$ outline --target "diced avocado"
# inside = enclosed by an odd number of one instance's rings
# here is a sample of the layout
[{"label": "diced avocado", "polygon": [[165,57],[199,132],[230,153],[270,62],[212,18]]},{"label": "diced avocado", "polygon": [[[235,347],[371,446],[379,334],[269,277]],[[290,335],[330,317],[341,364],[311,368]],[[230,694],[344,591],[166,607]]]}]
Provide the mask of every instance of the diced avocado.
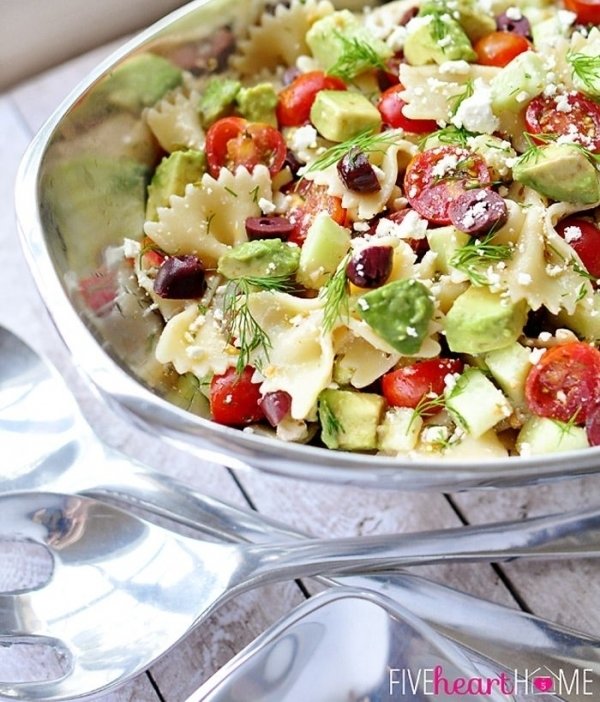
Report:
[{"label": "diced avocado", "polygon": [[531,51],[527,51],[518,55],[509,63],[493,78],[490,85],[492,96],[491,104],[493,112],[499,117],[506,111],[520,113],[527,102],[541,93],[544,89],[547,79],[547,70],[541,56]]},{"label": "diced avocado", "polygon": [[471,237],[467,234],[458,230],[452,226],[446,226],[427,230],[426,234],[430,249],[437,254],[436,263],[436,268],[441,272],[448,275],[453,269],[450,265],[450,261],[459,248],[463,247],[469,242]]},{"label": "diced avocado", "polygon": [[513,179],[530,187],[539,193],[554,200],[582,204],[592,204],[600,201],[600,175],[596,166],[581,149],[574,145],[551,143],[524,154],[513,166]]},{"label": "diced avocado", "polygon": [[237,96],[241,89],[241,85],[239,81],[221,77],[213,77],[207,83],[198,104],[198,110],[201,122],[204,127],[210,126],[217,120],[232,113]]},{"label": "diced avocado", "polygon": [[503,348],[515,341],[521,334],[527,318],[527,305],[525,301],[513,303],[484,287],[471,286],[457,298],[445,319],[445,329],[447,342],[451,350],[456,353],[483,353]]},{"label": "diced avocado", "polygon": [[278,101],[278,97],[271,83],[261,83],[255,86],[247,88],[242,88],[237,95],[236,101],[238,110],[242,116],[252,122],[257,122],[269,124],[273,126],[277,126],[277,120],[275,109]]},{"label": "diced avocado", "polygon": [[500,390],[478,369],[468,369],[459,378],[453,388],[445,390],[446,408],[456,423],[474,437],[479,437],[498,423],[512,414],[512,406]]},{"label": "diced avocado", "polygon": [[382,121],[381,116],[377,108],[362,94],[350,91],[339,91],[322,90],[317,95],[311,109],[310,116],[311,121],[320,134],[330,141],[341,142],[348,140],[366,130],[379,131]]},{"label": "diced avocado", "polygon": [[[96,266],[95,253],[109,245],[121,243],[124,238],[138,240],[142,237],[145,214],[146,191],[149,169],[134,161],[103,158],[91,156],[79,156],[55,164],[46,172],[42,185],[49,216],[59,231],[69,255],[69,264],[76,270]],[[91,240],[95,242],[94,246],[88,245]]]},{"label": "diced avocado", "polygon": [[148,199],[146,207],[146,218],[150,220],[157,220],[157,207],[169,207],[169,198],[173,195],[183,196],[187,184],[197,182],[205,172],[206,166],[205,153],[195,150],[176,151],[163,159],[156,169],[148,189]]},{"label": "diced avocado", "polygon": [[[368,69],[374,67],[372,61],[365,62],[356,56],[356,45],[367,47],[369,53],[381,63],[392,55],[392,51],[384,42],[372,35],[356,15],[346,9],[330,14],[315,22],[306,34],[306,41],[316,62],[326,71],[335,71],[336,65],[344,62],[344,77],[353,78]],[[352,61],[345,59],[352,57]]]},{"label": "diced avocado", "polygon": [[328,448],[353,451],[372,450],[377,448],[377,431],[385,405],[384,398],[377,394],[331,389],[326,389],[319,395],[318,409],[321,426],[321,439]]},{"label": "diced avocado", "polygon": [[[453,13],[457,11],[458,17],[454,16],[467,35],[470,41],[474,42],[496,30],[496,22],[494,17],[491,12],[483,9],[482,5],[474,0],[455,0],[452,7]],[[420,13],[422,16],[427,14],[436,13],[442,14],[448,11],[448,4],[446,0],[430,0],[423,4]]]},{"label": "diced avocado", "polygon": [[515,406],[523,406],[525,402],[525,385],[527,377],[532,367],[530,360],[531,350],[516,342],[506,347],[493,351],[485,355],[484,359],[487,366],[494,379]]},{"label": "diced avocado", "polygon": [[300,257],[300,248],[276,238],[249,241],[241,244],[226,252],[219,260],[217,269],[220,274],[230,279],[246,277],[268,278],[291,277],[297,270]]},{"label": "diced avocado", "polygon": [[427,288],[421,283],[413,279],[396,280],[367,293],[358,299],[357,308],[360,316],[378,335],[400,353],[409,355],[418,353],[427,334],[429,323],[433,315],[434,305]]},{"label": "diced avocado", "polygon": [[434,12],[429,14],[423,14],[410,23],[404,46],[404,55],[408,63],[413,66],[420,66],[433,63],[442,64],[448,61],[455,60],[476,61],[477,57],[467,35],[458,22],[447,13]]},{"label": "diced avocado", "polygon": [[527,456],[544,454],[583,449],[589,447],[585,428],[543,417],[533,416],[525,422],[518,435],[516,442],[516,448],[520,455]]},{"label": "diced avocado", "polygon": [[93,92],[92,98],[95,104],[100,97],[114,107],[139,113],[143,107],[152,106],[162,98],[165,93],[180,85],[183,80],[182,70],[165,58],[149,53],[143,53],[129,59],[101,81]]},{"label": "diced avocado", "polygon": [[420,432],[423,425],[423,420],[413,409],[402,407],[391,407],[386,412],[383,421],[377,429],[378,441],[378,447],[381,451],[390,453],[407,452],[414,449],[418,441]]},{"label": "diced avocado", "polygon": [[570,329],[587,341],[596,341],[600,340],[600,293],[596,292],[592,295],[586,297],[578,303],[573,314],[569,315],[563,310],[557,315],[556,319],[559,325]]},{"label": "diced avocado", "polygon": [[297,275],[297,281],[308,289],[319,289],[329,280],[350,248],[351,236],[350,231],[336,223],[327,213],[321,212],[315,218],[309,229],[301,250]]},{"label": "diced avocado", "polygon": [[210,388],[210,382],[203,383],[191,372],[179,376],[175,385],[164,397],[177,406],[200,416],[206,417],[210,417],[210,407],[205,388]]}]

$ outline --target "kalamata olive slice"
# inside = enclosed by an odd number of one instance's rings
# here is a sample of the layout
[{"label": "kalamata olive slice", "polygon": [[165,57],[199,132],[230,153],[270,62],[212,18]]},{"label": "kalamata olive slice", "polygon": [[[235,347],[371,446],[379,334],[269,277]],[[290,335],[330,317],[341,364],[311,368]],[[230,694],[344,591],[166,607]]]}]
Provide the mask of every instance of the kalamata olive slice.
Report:
[{"label": "kalamata olive slice", "polygon": [[362,248],[355,252],[348,263],[346,271],[347,276],[351,283],[362,288],[375,288],[384,284],[391,273],[393,261],[393,247],[383,245],[381,246],[375,245]]},{"label": "kalamata olive slice", "polygon": [[345,186],[350,190],[361,193],[372,193],[381,190],[381,186],[376,176],[375,172],[366,155],[359,147],[354,147],[337,163],[337,169],[340,177]]},{"label": "kalamata olive slice", "polygon": [[271,426],[276,427],[283,419],[290,414],[292,397],[285,391],[279,390],[274,392],[266,393],[259,401],[259,405]]},{"label": "kalamata olive slice", "polygon": [[587,416],[585,425],[588,441],[591,446],[600,446],[600,404],[596,404],[596,406],[590,410]]},{"label": "kalamata olive slice", "polygon": [[511,8],[510,10],[501,14],[496,17],[496,23],[498,31],[505,31],[528,38],[532,38],[530,21],[516,8]]},{"label": "kalamata olive slice", "polygon": [[402,16],[398,22],[399,26],[405,26],[413,19],[419,14],[419,6],[415,6],[407,9]]},{"label": "kalamata olive slice", "polygon": [[247,234],[250,239],[258,239],[275,238],[286,239],[294,230],[294,225],[286,218],[282,216],[264,216],[262,217],[250,217],[246,219],[245,226]]},{"label": "kalamata olive slice", "polygon": [[172,256],[165,259],[158,271],[154,284],[154,291],[161,297],[169,299],[195,299],[201,297],[206,289],[206,284],[204,268],[196,256],[190,255]]},{"label": "kalamata olive slice", "polygon": [[284,167],[288,167],[292,175],[296,176],[303,164],[299,161],[293,152],[288,148],[286,152],[286,156],[284,162]]},{"label": "kalamata olive slice", "polygon": [[481,236],[500,228],[506,223],[508,216],[507,206],[503,198],[492,189],[478,188],[466,191],[456,198],[449,206],[448,213],[451,222],[457,229],[473,236]]}]

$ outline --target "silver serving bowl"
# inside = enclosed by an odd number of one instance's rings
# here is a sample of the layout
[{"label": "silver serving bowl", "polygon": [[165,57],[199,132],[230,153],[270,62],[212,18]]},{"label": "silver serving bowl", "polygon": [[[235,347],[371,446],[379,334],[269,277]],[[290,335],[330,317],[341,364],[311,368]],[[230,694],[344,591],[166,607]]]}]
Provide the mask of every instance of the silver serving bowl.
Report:
[{"label": "silver serving bowl", "polygon": [[[191,453],[236,468],[252,467],[272,473],[309,480],[408,490],[453,490],[478,487],[501,487],[530,484],[596,472],[600,469],[600,448],[538,457],[485,460],[408,459],[330,451],[319,447],[285,443],[267,435],[253,434],[222,426],[182,408],[180,399],[169,392],[168,373],[153,361],[152,345],[161,327],[159,318],[146,310],[129,270],[106,250],[121,245],[125,236],[140,237],[144,215],[145,179],[159,156],[156,143],[141,119],[142,110],[156,98],[141,91],[134,101],[126,89],[113,91],[110,102],[102,81],[131,56],[155,54],[193,71],[218,70],[228,50],[228,27],[241,28],[258,12],[259,0],[241,3],[237,0],[197,0],[150,27],[101,64],[61,106],[36,135],[23,160],[17,181],[16,205],[24,249],[41,294],[77,366],[89,376],[105,400],[128,419]],[[118,305],[101,306],[107,291],[117,278],[122,289]]]}]

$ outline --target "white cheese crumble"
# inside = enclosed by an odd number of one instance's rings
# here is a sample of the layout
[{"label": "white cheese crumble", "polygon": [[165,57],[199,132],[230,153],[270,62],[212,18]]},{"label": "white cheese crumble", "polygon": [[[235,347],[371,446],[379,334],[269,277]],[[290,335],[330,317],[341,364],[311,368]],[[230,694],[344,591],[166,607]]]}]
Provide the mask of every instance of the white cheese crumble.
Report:
[{"label": "white cheese crumble", "polygon": [[141,246],[139,242],[129,238],[125,238],[123,244],[123,254],[125,258],[135,258],[141,251]]},{"label": "white cheese crumble", "polygon": [[565,241],[569,244],[580,239],[582,235],[582,231],[579,227],[575,226],[567,226],[564,231],[564,235]]},{"label": "white cheese crumble", "polygon": [[461,102],[455,114],[450,121],[458,128],[462,127],[470,131],[475,132],[491,134],[499,129],[500,125],[500,121],[492,111],[492,97],[491,88],[481,78],[477,78],[474,82],[474,91],[472,95]]},{"label": "white cheese crumble", "polygon": [[518,7],[509,7],[505,12],[507,18],[517,21],[522,19],[523,15],[521,11]]},{"label": "white cheese crumble", "polygon": [[535,366],[540,361],[541,357],[545,354],[546,350],[545,348],[534,348],[531,352],[529,359],[530,363]]},{"label": "white cheese crumble", "polygon": [[531,285],[532,281],[532,276],[529,274],[525,272],[519,272],[517,276],[517,281],[520,285],[524,286],[528,286]]},{"label": "white cheese crumble", "polygon": [[274,213],[278,207],[274,203],[263,197],[261,197],[258,202],[259,207],[262,213],[266,215]]}]

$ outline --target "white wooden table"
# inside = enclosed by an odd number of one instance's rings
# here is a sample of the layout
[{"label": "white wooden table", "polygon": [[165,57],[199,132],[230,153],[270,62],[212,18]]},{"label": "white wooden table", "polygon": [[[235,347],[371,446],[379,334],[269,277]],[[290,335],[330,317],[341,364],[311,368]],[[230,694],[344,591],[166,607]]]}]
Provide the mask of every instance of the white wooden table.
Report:
[{"label": "white wooden table", "polygon": [[[114,45],[91,52],[0,94],[0,301],[0,321],[27,339],[56,364],[78,398],[90,422],[105,441],[159,470],[177,476],[207,493],[241,505],[253,505],[257,510],[320,536],[335,536],[384,532],[406,532],[519,517],[600,503],[600,476],[540,487],[448,495],[387,492],[310,484],[253,473],[233,474],[223,467],[208,464],[166,446],[117,419],[94,396],[70,364],[69,357],[49,319],[21,254],[13,209],[13,186],[17,165],[32,135],[66,94]],[[196,687],[271,623],[305,598],[305,592],[293,582],[243,595],[224,607],[191,636],[148,671],[117,692],[101,697],[105,702],[144,701],[182,702]],[[523,607],[537,614],[596,635],[600,634],[600,566],[599,562],[572,561],[541,564],[513,563],[497,567],[486,565],[455,565],[422,568],[420,572],[460,589],[513,607]],[[3,463],[11,457],[0,454],[0,488]]]}]

